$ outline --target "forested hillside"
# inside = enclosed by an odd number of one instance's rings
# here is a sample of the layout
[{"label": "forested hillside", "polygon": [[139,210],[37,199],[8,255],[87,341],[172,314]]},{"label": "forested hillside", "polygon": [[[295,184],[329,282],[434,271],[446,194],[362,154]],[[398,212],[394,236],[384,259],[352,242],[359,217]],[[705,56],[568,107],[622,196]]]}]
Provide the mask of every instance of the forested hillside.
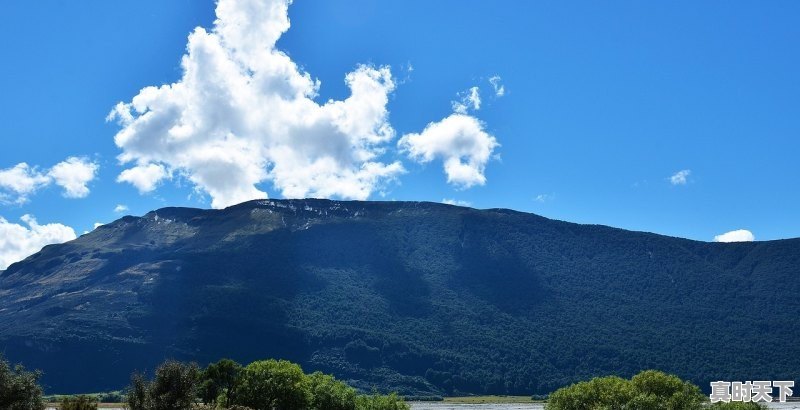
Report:
[{"label": "forested hillside", "polygon": [[132,371],[151,369],[166,358],[197,361],[202,365],[226,356],[245,363],[264,358],[283,358],[303,364],[304,370],[329,372],[361,389],[396,389],[405,394],[507,393],[512,394],[547,393],[572,382],[598,375],[617,374],[628,377],[644,369],[661,369],[707,387],[709,380],[794,380],[800,367],[800,298],[800,240],[745,243],[706,243],[598,226],[579,225],[508,210],[478,210],[433,203],[306,200],[251,201],[223,210],[164,208],[140,217],[125,217],[66,244],[51,246],[0,273],[0,348],[11,361],[44,370],[43,381],[50,392],[90,392],[121,388]]}]

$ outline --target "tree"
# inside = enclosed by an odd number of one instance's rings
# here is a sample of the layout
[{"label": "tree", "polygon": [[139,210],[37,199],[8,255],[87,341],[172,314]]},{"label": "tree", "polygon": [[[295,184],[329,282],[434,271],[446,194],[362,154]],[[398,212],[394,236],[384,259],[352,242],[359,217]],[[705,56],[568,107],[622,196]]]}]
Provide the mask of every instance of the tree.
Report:
[{"label": "tree", "polygon": [[701,408],[705,398],[698,387],[673,375],[669,375],[659,371],[651,370],[647,370],[635,375],[631,380],[633,387],[637,394],[636,398],[637,402],[643,402],[648,399],[650,403],[657,402],[657,406],[644,407],[640,406],[636,408],[683,410],[696,409]]},{"label": "tree", "polygon": [[580,382],[558,390],[550,395],[546,406],[548,410],[581,410],[604,409],[620,409],[634,398],[635,394],[630,381],[616,376],[609,376],[596,378],[584,382]]},{"label": "tree", "polygon": [[142,374],[133,374],[128,396],[128,404],[131,410],[181,410],[191,408],[195,401],[200,372],[198,366],[194,363],[187,364],[172,360],[168,360],[156,369],[154,381],[148,382]]},{"label": "tree", "polygon": [[13,367],[0,355],[0,409],[9,410],[44,410],[44,405],[42,395],[42,390],[38,383],[40,372],[28,372],[20,365]]},{"label": "tree", "polygon": [[630,380],[614,376],[600,377],[584,382],[577,383],[558,390],[550,395],[547,404],[548,410],[630,409],[635,410],[694,410],[701,409],[705,398],[698,387],[675,376],[652,370],[640,372]]},{"label": "tree", "polygon": [[149,383],[143,375],[139,373],[134,373],[131,377],[131,384],[128,389],[127,398],[128,407],[132,410],[148,410],[152,407],[150,403],[149,392]]},{"label": "tree", "polygon": [[225,405],[232,402],[232,396],[236,382],[242,369],[241,364],[229,359],[223,359],[215,363],[210,364],[202,371],[200,385],[199,396],[203,402],[208,404],[212,403],[216,404]]},{"label": "tree", "polygon": [[320,372],[315,372],[308,376],[310,395],[310,409],[321,410],[353,410],[356,406],[357,393],[353,388],[340,381],[336,380],[333,376],[327,375]]},{"label": "tree", "polygon": [[199,367],[194,363],[185,364],[174,360],[168,360],[156,370],[155,378],[150,387],[149,395],[152,401],[152,410],[165,410],[188,409],[194,404],[196,395],[199,377]]},{"label": "tree", "polygon": [[270,410],[274,409],[287,410],[303,410],[308,408],[310,400],[309,382],[299,365],[283,360],[277,361],[271,359],[267,360],[254,362],[242,369],[233,397],[234,404],[242,405],[258,410]]}]

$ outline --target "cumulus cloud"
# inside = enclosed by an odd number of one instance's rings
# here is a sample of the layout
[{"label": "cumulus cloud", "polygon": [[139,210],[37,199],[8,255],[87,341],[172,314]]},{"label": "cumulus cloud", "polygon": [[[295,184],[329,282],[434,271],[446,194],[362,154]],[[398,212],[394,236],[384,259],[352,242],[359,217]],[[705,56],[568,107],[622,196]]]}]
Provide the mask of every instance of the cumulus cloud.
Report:
[{"label": "cumulus cloud", "polygon": [[719,235],[714,236],[714,242],[751,242],[755,240],[754,234],[748,230],[742,229],[732,231]]},{"label": "cumulus cloud", "polygon": [[39,225],[34,217],[29,215],[24,215],[21,219],[24,224],[12,223],[0,216],[0,270],[6,269],[11,264],[21,260],[37,252],[46,245],[65,242],[77,238],[73,228],[57,223]]},{"label": "cumulus cloud", "polygon": [[153,191],[158,185],[160,181],[168,177],[168,175],[163,165],[159,164],[150,163],[148,164],[143,164],[124,170],[117,178],[117,182],[128,182],[137,188],[140,193],[145,193]]},{"label": "cumulus cloud", "polygon": [[443,160],[445,173],[449,183],[461,188],[467,188],[477,185],[483,185],[486,181],[484,173],[485,167],[492,155],[493,150],[499,145],[495,137],[487,133],[482,122],[471,116],[458,113],[454,113],[438,122],[429,123],[421,133],[413,133],[404,135],[399,142],[399,147],[413,159],[421,163],[428,163],[439,157]]},{"label": "cumulus cloud", "polygon": [[472,87],[465,92],[458,94],[459,100],[451,102],[453,111],[460,114],[467,114],[469,110],[479,110],[481,106],[481,99],[478,87]]},{"label": "cumulus cloud", "polygon": [[496,97],[501,97],[505,95],[505,88],[503,84],[501,82],[502,80],[500,76],[496,75],[489,78],[489,81],[491,85],[492,86]]},{"label": "cumulus cloud", "polygon": [[677,172],[669,178],[671,185],[684,185],[688,183],[688,178],[691,174],[691,170],[685,169]]},{"label": "cumulus cloud", "polygon": [[117,213],[121,213],[126,212],[129,210],[128,206],[127,206],[123,204],[119,204],[114,208],[114,212]]},{"label": "cumulus cloud", "polygon": [[320,196],[365,199],[374,191],[404,172],[401,163],[382,160],[387,145],[396,135],[389,121],[387,104],[395,83],[389,68],[361,65],[344,77],[350,91],[349,98],[319,103],[315,101],[320,83],[303,71],[283,52],[275,48],[275,43],[290,26],[287,0],[220,0],[217,5],[217,18],[212,29],[196,28],[188,38],[187,51],[182,60],[182,77],[176,83],[142,89],[130,102],[119,103],[109,115],[109,120],[117,120],[121,126],[114,143],[122,150],[118,160],[132,166],[120,174],[118,181],[131,183],[141,192],[153,191],[161,181],[176,175],[187,179],[199,190],[210,195],[213,207],[219,208],[243,201],[268,196],[256,186],[267,181],[286,197]]},{"label": "cumulus cloud", "polygon": [[13,167],[0,170],[0,202],[22,204],[28,202],[30,196],[37,191],[54,183],[64,189],[63,196],[70,198],[85,198],[90,192],[88,185],[96,176],[100,165],[85,158],[70,157],[47,170],[40,170],[36,167],[32,167],[25,163],[20,163]]},{"label": "cumulus cloud", "polygon": [[7,169],[0,170],[0,201],[7,203],[14,203],[21,204],[27,202],[29,196],[38,190],[48,185],[51,181],[50,177],[25,163],[20,163],[15,166]]},{"label": "cumulus cloud", "polygon": [[99,169],[99,165],[84,158],[70,157],[64,161],[57,164],[48,171],[48,176],[52,178],[55,184],[64,188],[64,196],[70,198],[85,198],[90,192],[87,184],[95,178]]}]

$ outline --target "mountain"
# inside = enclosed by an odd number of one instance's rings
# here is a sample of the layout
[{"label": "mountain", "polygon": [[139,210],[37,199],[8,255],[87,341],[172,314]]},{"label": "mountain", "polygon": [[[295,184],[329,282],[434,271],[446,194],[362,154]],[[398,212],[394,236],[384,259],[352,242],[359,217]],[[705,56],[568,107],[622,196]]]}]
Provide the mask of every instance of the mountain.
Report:
[{"label": "mountain", "polygon": [[662,369],[706,386],[710,380],[797,380],[800,363],[800,239],[746,243],[707,243],[592,225],[579,225],[503,209],[481,210],[424,202],[351,202],[307,199],[251,201],[222,210],[164,208],[139,217],[127,216],[67,243],[49,246],[0,273],[0,350],[11,360],[42,371],[49,392],[84,392],[117,389],[125,385],[132,370],[148,370],[168,357],[207,363],[226,356],[245,363],[261,358],[285,358],[301,363],[305,369],[330,372],[360,388],[396,389],[406,394],[501,393],[518,394],[545,393],[575,381],[603,374],[631,375],[642,369]]}]

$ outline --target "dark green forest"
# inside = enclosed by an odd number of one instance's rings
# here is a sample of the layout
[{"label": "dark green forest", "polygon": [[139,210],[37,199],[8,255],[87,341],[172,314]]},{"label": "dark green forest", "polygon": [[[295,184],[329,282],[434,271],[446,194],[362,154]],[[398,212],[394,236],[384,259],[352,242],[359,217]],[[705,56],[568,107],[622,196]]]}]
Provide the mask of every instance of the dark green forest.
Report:
[{"label": "dark green forest", "polygon": [[591,225],[579,225],[503,209],[478,210],[433,203],[306,200],[248,202],[220,211],[168,207],[140,217],[126,217],[65,244],[49,247],[0,274],[0,347],[9,359],[44,371],[45,390],[68,393],[120,389],[132,369],[152,368],[168,357],[205,364],[226,356],[244,364],[266,356],[299,362],[305,370],[329,373],[362,390],[398,391],[402,394],[545,394],[572,383],[601,375],[631,376],[645,369],[660,369],[706,388],[711,380],[794,380],[800,367],[800,327],[795,325],[800,313],[800,240],[741,243],[708,243]]}]

